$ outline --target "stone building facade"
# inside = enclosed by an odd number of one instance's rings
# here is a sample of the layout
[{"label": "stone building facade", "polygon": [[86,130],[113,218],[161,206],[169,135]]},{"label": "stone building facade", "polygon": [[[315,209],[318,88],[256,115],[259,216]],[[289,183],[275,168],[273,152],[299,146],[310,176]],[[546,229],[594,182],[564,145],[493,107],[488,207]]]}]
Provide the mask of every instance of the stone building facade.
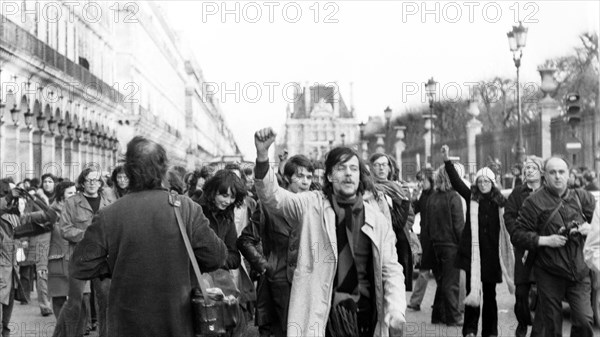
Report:
[{"label": "stone building facade", "polygon": [[[240,153],[221,115],[218,103],[209,98],[202,98],[204,104],[188,103],[201,98],[195,94],[203,81],[201,69],[163,18],[160,8],[152,2],[22,1],[4,4],[0,18],[0,177],[13,176],[17,181],[49,172],[74,180],[84,166],[93,164],[109,172],[123,154],[124,146],[134,135],[143,135],[161,143],[167,150],[172,164],[194,169],[206,160]],[[199,124],[214,126],[202,138]]]},{"label": "stone building facade", "polygon": [[354,146],[359,143],[359,129],[353,108],[347,106],[337,85],[328,85],[316,84],[312,86],[306,85],[301,92],[296,93],[294,103],[288,106],[286,122],[284,128],[282,140],[277,147],[277,154],[287,150],[289,155],[302,154],[313,160],[322,160],[327,152],[333,147],[341,145]]}]

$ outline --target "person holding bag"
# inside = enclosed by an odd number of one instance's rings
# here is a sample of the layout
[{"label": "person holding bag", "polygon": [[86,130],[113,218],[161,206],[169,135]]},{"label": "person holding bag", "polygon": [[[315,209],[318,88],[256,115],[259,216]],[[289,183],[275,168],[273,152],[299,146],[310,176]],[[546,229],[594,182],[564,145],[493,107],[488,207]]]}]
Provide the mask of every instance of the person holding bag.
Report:
[{"label": "person holding bag", "polygon": [[[107,319],[107,336],[175,336],[190,337],[195,335],[192,308],[192,289],[196,282],[190,267],[191,263],[173,207],[169,202],[170,193],[160,185],[167,171],[168,161],[164,147],[139,135],[128,142],[125,158],[125,171],[130,180],[129,193],[99,212],[75,249],[70,265],[71,276],[78,279],[111,278]],[[228,249],[211,228],[200,207],[187,197],[180,196],[179,212],[195,258],[204,273],[216,270],[225,264]]]},{"label": "person holding bag", "polygon": [[2,323],[2,337],[10,335],[9,324],[11,317],[15,294],[15,289],[20,289],[20,282],[17,269],[17,256],[16,252],[17,242],[15,233],[19,233],[24,236],[32,233],[38,230],[37,228],[42,227],[45,231],[44,224],[49,223],[55,223],[58,217],[56,212],[51,209],[41,201],[33,201],[40,209],[33,212],[25,212],[25,208],[26,200],[30,200],[33,198],[25,191],[14,187],[9,194],[0,199],[0,260],[4,261],[0,267],[0,282],[8,286],[0,288],[0,320]]},{"label": "person holding bag", "polygon": [[[245,184],[237,174],[230,170],[225,169],[219,171],[204,184],[204,191],[200,200],[203,211],[209,220],[210,226],[220,239],[224,241],[227,247],[228,252],[225,264],[219,269],[210,273],[215,286],[222,289],[225,295],[230,295],[236,298],[240,298],[240,291],[237,286],[233,276],[232,271],[237,270],[241,264],[241,255],[237,248],[237,232],[234,220],[234,212],[235,208],[243,204],[247,194]],[[238,326],[228,332],[233,336],[243,336],[246,321],[244,315],[240,314],[238,318]]]}]

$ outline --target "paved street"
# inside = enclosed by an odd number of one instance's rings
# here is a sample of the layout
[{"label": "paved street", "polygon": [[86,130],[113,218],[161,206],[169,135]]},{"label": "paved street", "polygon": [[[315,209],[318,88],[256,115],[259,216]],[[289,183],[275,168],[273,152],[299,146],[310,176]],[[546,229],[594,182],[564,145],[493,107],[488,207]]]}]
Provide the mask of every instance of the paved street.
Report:
[{"label": "paved street", "polygon": [[[448,337],[461,336],[461,329],[456,327],[446,327],[445,325],[431,324],[431,307],[435,290],[435,281],[430,279],[425,298],[421,306],[421,311],[416,312],[409,310],[407,312],[407,322],[405,333],[405,337],[435,337],[439,336]],[[25,305],[21,305],[17,302],[14,308],[11,324],[12,336],[25,337],[50,337],[54,328],[55,320],[54,316],[42,317],[35,299],[35,293],[32,293],[32,300],[33,304]],[[499,336],[508,337],[513,337],[517,323],[512,310],[514,302],[513,296],[509,294],[505,283],[497,286],[497,291],[499,314]],[[570,326],[568,319],[566,319],[563,328],[563,336],[569,336]],[[256,328],[250,325],[247,337],[253,337],[258,336]],[[600,329],[595,328],[595,336],[600,336]],[[568,318],[568,310],[565,310],[565,319]],[[97,334],[93,333],[89,336],[97,336]],[[407,293],[407,298],[410,298],[410,293]]]}]

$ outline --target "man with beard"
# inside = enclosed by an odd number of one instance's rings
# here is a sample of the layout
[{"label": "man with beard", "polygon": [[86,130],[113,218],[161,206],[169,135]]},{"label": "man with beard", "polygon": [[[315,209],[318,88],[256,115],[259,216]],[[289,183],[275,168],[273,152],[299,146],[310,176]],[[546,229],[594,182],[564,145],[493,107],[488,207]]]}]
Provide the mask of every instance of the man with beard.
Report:
[{"label": "man with beard", "polygon": [[386,336],[400,334],[405,321],[406,303],[404,281],[395,248],[395,236],[391,223],[388,206],[376,198],[378,196],[370,179],[366,166],[355,151],[347,147],[336,147],[329,152],[325,161],[325,179],[323,190],[294,194],[278,186],[275,173],[268,164],[268,152],[275,139],[275,133],[270,127],[255,132],[255,144],[257,151],[257,160],[255,170],[255,185],[259,199],[268,211],[283,216],[296,226],[301,226],[297,267],[294,272],[288,315],[288,335],[347,336]]}]

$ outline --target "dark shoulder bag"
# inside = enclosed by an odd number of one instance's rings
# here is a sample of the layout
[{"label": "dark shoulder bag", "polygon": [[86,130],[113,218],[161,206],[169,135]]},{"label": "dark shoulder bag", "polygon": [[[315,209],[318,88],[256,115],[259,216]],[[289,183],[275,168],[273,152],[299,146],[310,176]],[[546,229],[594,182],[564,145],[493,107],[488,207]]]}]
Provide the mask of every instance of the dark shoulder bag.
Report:
[{"label": "dark shoulder bag", "polygon": [[[527,250],[524,253],[522,261],[526,269],[527,270],[531,270],[535,261],[537,254],[536,250],[531,251]],[[541,228],[541,232],[545,229],[552,219],[559,211],[563,204],[563,200],[561,199],[560,203],[558,205],[546,220]]]},{"label": "dark shoulder bag", "polygon": [[179,208],[182,204],[177,195],[169,194],[169,203],[173,206],[177,221],[196,277],[198,281],[199,287],[192,288],[191,300],[193,315],[194,336],[218,336],[226,333],[228,328],[236,327],[237,323],[237,313],[239,310],[239,305],[236,298],[228,297],[224,297],[220,295],[215,296],[213,295],[209,296],[207,289],[212,283],[209,275],[203,275],[200,270],[196,259],[183,222]]}]

